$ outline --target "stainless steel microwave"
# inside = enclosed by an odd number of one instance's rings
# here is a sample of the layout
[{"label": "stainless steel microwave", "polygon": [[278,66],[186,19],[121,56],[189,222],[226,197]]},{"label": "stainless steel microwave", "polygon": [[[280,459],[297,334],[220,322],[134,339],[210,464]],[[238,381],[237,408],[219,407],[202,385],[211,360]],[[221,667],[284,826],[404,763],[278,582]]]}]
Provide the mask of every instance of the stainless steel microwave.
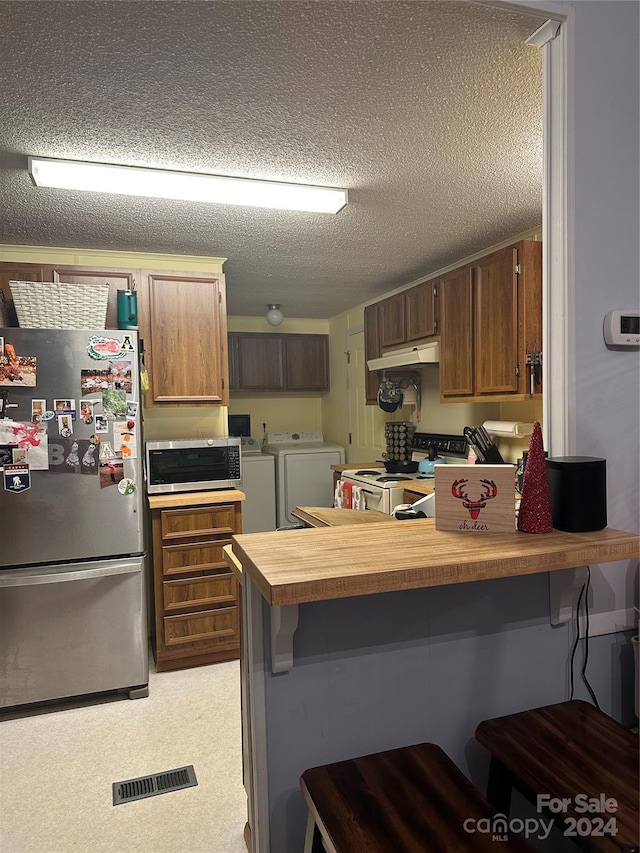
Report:
[{"label": "stainless steel microwave", "polygon": [[166,493],[224,489],[238,487],[241,482],[241,440],[238,436],[217,438],[147,442],[145,446],[147,493],[152,495]]}]

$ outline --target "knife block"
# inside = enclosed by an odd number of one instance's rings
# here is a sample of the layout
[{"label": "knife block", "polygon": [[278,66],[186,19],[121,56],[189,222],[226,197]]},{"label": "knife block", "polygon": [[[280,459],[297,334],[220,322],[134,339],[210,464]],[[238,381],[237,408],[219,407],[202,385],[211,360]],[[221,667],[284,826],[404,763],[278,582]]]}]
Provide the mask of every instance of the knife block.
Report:
[{"label": "knife block", "polygon": [[547,458],[547,472],[553,524],[554,528],[568,532],[583,532],[599,530],[607,526],[606,467],[606,460],[602,458],[579,456],[567,456]]}]

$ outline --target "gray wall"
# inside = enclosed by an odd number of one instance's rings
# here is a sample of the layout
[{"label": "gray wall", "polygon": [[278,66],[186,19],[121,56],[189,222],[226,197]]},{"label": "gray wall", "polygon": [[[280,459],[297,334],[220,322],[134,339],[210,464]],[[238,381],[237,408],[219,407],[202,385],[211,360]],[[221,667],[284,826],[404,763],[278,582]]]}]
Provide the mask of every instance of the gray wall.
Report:
[{"label": "gray wall", "polygon": [[[608,351],[602,338],[602,317],[612,309],[639,308],[639,161],[639,4],[635,2],[583,2],[576,4],[575,123],[575,259],[576,280],[575,325],[576,403],[576,453],[607,458],[608,502],[608,525],[637,532],[640,515],[639,492],[640,379],[638,350]],[[637,580],[637,561],[594,572],[594,609],[598,611],[617,610],[637,603],[634,587]]]},{"label": "gray wall", "polygon": [[[291,672],[266,676],[269,782],[271,809],[271,851],[293,853],[302,849],[306,812],[298,781],[305,768],[358,755],[425,741],[436,742],[481,789],[485,786],[489,757],[473,737],[477,724],[484,719],[566,699],[568,664],[575,626],[550,627],[548,611],[548,574],[536,575],[436,588],[359,597],[299,606],[299,625],[294,638],[294,665]],[[602,637],[591,641],[588,674],[603,709],[631,723],[632,697],[630,643],[619,633],[611,644]],[[582,658],[577,658],[575,698],[590,698],[578,675]]]}]

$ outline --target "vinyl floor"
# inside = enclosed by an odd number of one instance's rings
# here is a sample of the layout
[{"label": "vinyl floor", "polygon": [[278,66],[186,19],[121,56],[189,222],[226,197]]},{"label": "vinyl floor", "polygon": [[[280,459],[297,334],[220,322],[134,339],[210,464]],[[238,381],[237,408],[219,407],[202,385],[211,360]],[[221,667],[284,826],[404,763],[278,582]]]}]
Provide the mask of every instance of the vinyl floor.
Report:
[{"label": "vinyl floor", "polygon": [[[235,661],[174,672],[150,674],[150,697],[143,699],[116,698],[106,701],[70,705],[29,714],[0,715],[0,852],[5,853],[174,853],[247,853],[242,834],[246,820],[246,796],[242,783],[239,663]],[[188,765],[194,765],[198,786],[113,806],[112,783]]]}]

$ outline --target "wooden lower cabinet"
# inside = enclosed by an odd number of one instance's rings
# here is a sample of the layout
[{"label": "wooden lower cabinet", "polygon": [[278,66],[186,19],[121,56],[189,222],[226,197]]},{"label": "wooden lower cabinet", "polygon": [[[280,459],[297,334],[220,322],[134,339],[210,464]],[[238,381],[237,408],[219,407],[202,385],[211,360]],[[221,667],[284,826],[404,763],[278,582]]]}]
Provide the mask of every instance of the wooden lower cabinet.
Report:
[{"label": "wooden lower cabinet", "polygon": [[[165,671],[235,659],[240,655],[240,610],[238,582],[225,562],[222,548],[231,543],[231,535],[241,532],[241,501],[215,504],[199,504],[197,495],[190,496],[193,504],[185,503],[185,496],[181,495],[177,506],[157,506],[163,499],[150,498],[153,559],[153,597],[155,610],[153,648],[157,672]],[[170,503],[171,497],[167,496],[165,503]]]}]

